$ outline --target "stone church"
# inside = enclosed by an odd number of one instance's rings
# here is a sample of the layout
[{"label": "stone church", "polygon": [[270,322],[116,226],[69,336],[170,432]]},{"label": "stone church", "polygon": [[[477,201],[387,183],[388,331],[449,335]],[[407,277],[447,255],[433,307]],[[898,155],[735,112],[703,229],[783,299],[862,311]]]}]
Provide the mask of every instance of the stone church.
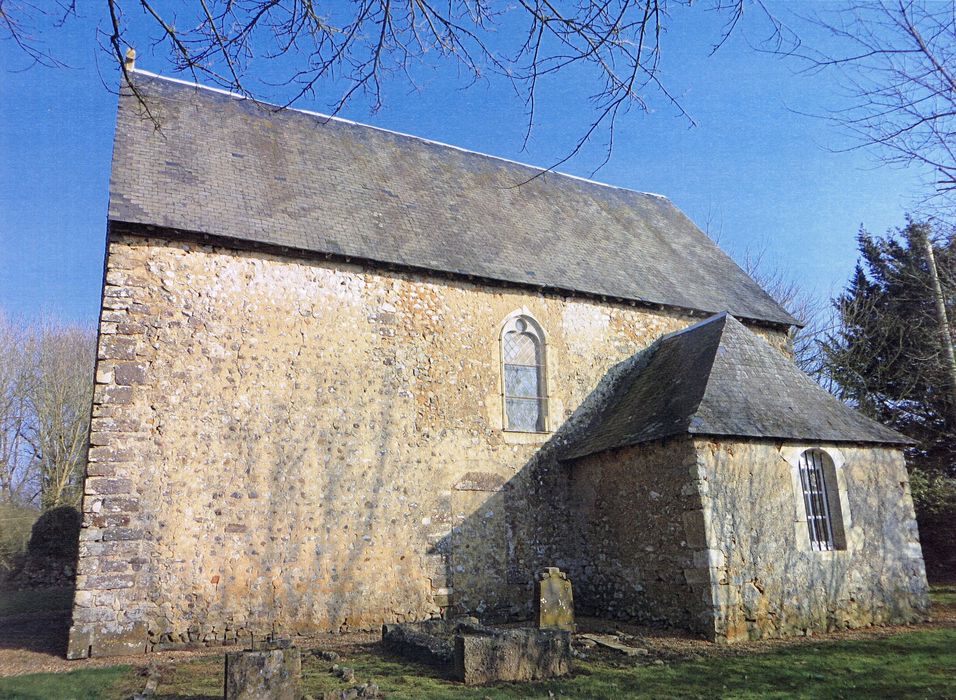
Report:
[{"label": "stone church", "polygon": [[119,101],[110,191],[108,234],[84,513],[69,652],[71,658],[239,640],[254,635],[360,629],[466,611],[488,620],[529,617],[535,573],[550,565],[562,568],[573,582],[578,613],[688,629],[719,642],[924,619],[928,609],[926,580],[903,455],[906,439],[841,405],[795,367],[787,335],[796,322],[665,197],[622,189],[339,119],[264,104],[139,71],[132,78],[149,111],[127,89]]}]

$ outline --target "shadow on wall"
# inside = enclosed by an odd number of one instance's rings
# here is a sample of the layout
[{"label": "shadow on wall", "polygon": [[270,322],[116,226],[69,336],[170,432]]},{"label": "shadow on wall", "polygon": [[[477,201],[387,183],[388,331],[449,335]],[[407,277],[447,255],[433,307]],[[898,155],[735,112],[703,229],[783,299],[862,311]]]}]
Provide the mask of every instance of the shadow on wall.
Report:
[{"label": "shadow on wall", "polygon": [[[715,535],[718,542],[734,544],[725,548],[726,561],[720,570],[719,603],[723,608],[729,637],[757,638],[803,634],[808,630],[827,631],[856,628],[878,624],[903,624],[927,618],[926,585],[921,561],[912,557],[915,524],[906,514],[904,482],[896,482],[895,461],[880,460],[878,448],[854,459],[867,465],[853,476],[848,473],[848,510],[830,506],[840,534],[834,551],[813,551],[805,515],[794,507],[800,492],[787,486],[791,465],[771,445],[753,443],[736,445],[741,456],[753,449],[758,459],[730,461],[731,448],[723,449],[724,459],[715,465],[713,497]],[[763,465],[759,478],[747,474],[753,461]],[[831,497],[836,500],[836,483],[831,481]]]},{"label": "shadow on wall", "polygon": [[62,506],[44,512],[33,526],[28,547],[21,561],[0,591],[0,649],[14,649],[65,656],[71,620],[71,611],[74,596],[79,533],[82,517],[74,507]]},{"label": "shadow on wall", "polygon": [[560,461],[566,449],[600,417],[599,410],[609,395],[618,390],[621,378],[642,357],[639,353],[612,367],[580,405],[518,471],[508,480],[493,472],[466,472],[452,487],[450,532],[432,544],[429,555],[440,559],[444,568],[444,585],[436,597],[442,601],[443,612],[475,614],[488,623],[530,619],[533,613],[534,582],[538,573],[547,567],[558,567],[572,578],[577,609],[587,611],[589,597],[584,572],[600,564],[591,560],[584,531],[576,515],[570,492],[571,464]]},{"label": "shadow on wall", "polygon": [[[488,472],[467,472],[457,480],[445,505],[449,517],[431,522],[442,531],[428,542],[427,573],[432,581],[436,609],[476,613],[488,621],[530,617],[535,573],[546,566],[570,567],[579,549],[567,516],[567,468],[558,461],[558,455],[587,414],[588,409],[609,389],[611,382],[607,377],[570,419],[510,479]],[[392,426],[401,422],[402,404],[382,402],[379,415],[372,421],[377,427],[374,460],[359,494],[344,473],[331,470],[323,489],[323,517],[341,527],[370,532],[390,516],[380,497],[391,486],[389,448],[393,441]],[[338,623],[343,632],[354,624],[349,608],[368,586],[371,590],[377,582],[369,577],[364,548],[356,546],[343,558],[328,563],[331,583],[348,593],[324,600],[321,614]],[[269,540],[273,545],[264,558],[269,560],[294,562],[298,557],[284,548],[292,541],[286,533],[272,532]],[[346,505],[358,498],[362,501],[362,523],[350,522]],[[297,508],[292,522],[312,517],[294,498],[273,506]],[[302,455],[276,454],[272,464],[300,465]],[[275,466],[272,481],[277,484],[294,477]],[[273,617],[282,618],[281,609],[276,609]],[[353,457],[344,453],[340,458],[347,461]]]},{"label": "shadow on wall", "polygon": [[[797,522],[790,467],[773,441],[718,441],[723,462],[713,465],[688,438],[675,438],[586,457],[572,464],[560,462],[564,448],[603,416],[595,410],[618,385],[621,372],[634,358],[614,367],[582,405],[512,478],[498,484],[469,473],[453,486],[454,520],[451,532],[435,546],[446,558],[452,611],[476,613],[485,620],[530,617],[534,575],[547,566],[559,566],[573,580],[577,611],[604,617],[621,617],[652,625],[680,627],[725,640],[756,639],[925,619],[925,583],[917,563],[909,560],[912,544],[901,501],[873,474],[855,483],[849,509],[855,513],[854,537],[861,541],[846,553],[819,553],[799,545],[805,523]],[[601,494],[593,508],[582,508],[577,478],[589,470]],[[700,495],[695,476],[706,463],[711,477],[706,499]],[[704,501],[714,520],[705,526]],[[699,522],[684,519],[700,512]]]},{"label": "shadow on wall", "polygon": [[[388,536],[386,492],[401,488],[399,471],[388,457],[396,439],[393,426],[400,425],[407,407],[396,400],[379,401],[377,415],[363,417],[364,428],[375,437],[367,443],[357,441],[334,447],[316,471],[316,444],[331,445],[338,424],[349,426],[356,420],[330,398],[323,402],[307,396],[311,406],[319,405],[323,411],[312,415],[296,402],[304,397],[292,392],[257,406],[259,415],[268,416],[268,422],[254,425],[251,440],[240,429],[225,447],[236,459],[232,476],[245,479],[240,487],[231,482],[210,480],[212,494],[205,507],[218,518],[222,500],[242,503],[230,512],[225,537],[211,529],[215,544],[228,549],[225,563],[213,557],[198,560],[189,574],[201,580],[177,602],[179,618],[167,626],[162,619],[150,632],[150,642],[172,649],[190,644],[257,640],[270,632],[281,635],[314,632],[309,623],[319,619],[319,629],[344,630],[369,628],[368,613],[360,613],[366,595],[378,593],[373,543]],[[310,435],[310,440],[276,438],[285,430],[294,435]],[[361,465],[361,476],[342,468],[343,464]],[[189,619],[193,626],[187,631],[175,626],[182,619]],[[174,579],[168,568],[163,570],[163,586]],[[298,373],[294,363],[288,369],[290,376]],[[259,464],[268,465],[267,469],[256,471]],[[395,391],[381,393],[391,397]]]},{"label": "shadow on wall", "polygon": [[[383,401],[365,427],[375,436],[372,444],[340,449],[320,472],[322,482],[308,492],[318,494],[317,501],[305,496],[310,485],[303,483],[303,467],[312,459],[304,442],[273,440],[257,442],[270,451],[268,461],[250,454],[241,457],[250,462],[267,461],[270,470],[244,485],[247,491],[272,495],[252,501],[260,528],[242,523],[230,524],[259,564],[240,587],[222,589],[213,596],[187,598],[196,629],[195,641],[208,642],[234,634],[260,636],[271,631],[281,634],[308,630],[309,620],[326,620],[341,631],[373,628],[383,621],[411,621],[407,611],[421,605],[401,598],[407,591],[384,591],[396,607],[384,610],[384,618],[370,619],[366,597],[381,595],[381,560],[372,559],[382,551],[410,552],[407,541],[388,543],[396,513],[388,510],[403,489],[401,464],[395,465],[392,449],[402,433],[393,428],[403,422],[407,405],[400,401]],[[427,528],[436,534],[428,539],[425,575],[431,579],[435,616],[440,611],[470,611],[489,621],[530,617],[532,610],[532,592],[536,573],[548,566],[558,566],[573,577],[583,569],[581,536],[568,505],[568,466],[559,462],[561,453],[579,431],[591,423],[593,413],[633,361],[631,357],[612,368],[578,408],[510,479],[490,471],[466,472],[453,484],[441,517],[431,514]],[[262,407],[274,425],[286,425],[302,418],[292,399]],[[392,581],[423,575],[414,556],[390,559]],[[158,629],[153,641],[176,645],[177,630]],[[339,463],[365,464],[362,480],[335,465]],[[331,442],[335,436],[316,428],[313,441]],[[350,545],[329,552],[325,543],[345,541]],[[303,559],[315,562],[312,570],[297,564]],[[321,536],[331,529],[340,533],[330,539]],[[403,502],[415,492],[404,488]],[[418,584],[409,589],[425,595]],[[332,421],[351,421],[349,415]],[[243,550],[234,551],[239,562]]]}]

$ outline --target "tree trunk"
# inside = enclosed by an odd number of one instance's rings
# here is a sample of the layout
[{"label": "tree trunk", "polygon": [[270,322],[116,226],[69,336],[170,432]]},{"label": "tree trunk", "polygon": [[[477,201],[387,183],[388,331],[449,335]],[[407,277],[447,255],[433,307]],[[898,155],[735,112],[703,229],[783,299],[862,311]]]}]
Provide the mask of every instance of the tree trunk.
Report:
[{"label": "tree trunk", "polygon": [[933,247],[928,235],[919,236],[924,249],[924,254],[927,262],[936,310],[939,337],[945,369],[949,382],[949,405],[950,409],[948,419],[951,428],[956,429],[956,357],[953,346],[952,337],[945,306],[943,292],[936,265]]}]

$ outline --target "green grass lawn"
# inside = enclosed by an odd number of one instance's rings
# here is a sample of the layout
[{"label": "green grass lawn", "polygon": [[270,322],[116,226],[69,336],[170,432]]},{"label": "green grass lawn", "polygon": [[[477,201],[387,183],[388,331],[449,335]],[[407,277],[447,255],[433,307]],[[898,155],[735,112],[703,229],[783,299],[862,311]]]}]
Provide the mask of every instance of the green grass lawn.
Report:
[{"label": "green grass lawn", "polygon": [[122,666],[100,669],[90,669],[58,674],[52,673],[0,678],[0,698],[7,700],[50,700],[54,699],[73,700],[98,700],[102,698],[123,698],[141,690],[144,683],[134,683],[133,673],[129,667]]},{"label": "green grass lawn", "polygon": [[939,606],[956,606],[956,584],[939,584],[931,586],[930,597],[931,603],[934,607]]},{"label": "green grass lawn", "polygon": [[[419,668],[377,656],[349,659],[359,680],[374,680],[392,699],[418,699],[547,698],[549,691],[560,698],[750,698],[891,697],[895,698],[956,697],[956,629],[908,634],[882,640],[826,643],[790,647],[769,653],[670,663],[664,666],[636,666],[622,660],[618,663],[578,662],[573,678],[543,683],[469,689],[433,676],[423,676]],[[306,691],[345,687],[326,673],[319,677],[306,673]]]},{"label": "green grass lawn", "polygon": [[[882,639],[829,641],[782,647],[763,653],[716,657],[658,665],[635,665],[625,660],[577,662],[574,677],[552,682],[468,689],[420,666],[385,656],[373,647],[338,662],[356,669],[356,683],[374,681],[392,700],[547,698],[549,691],[560,698],[879,698],[956,698],[956,628],[906,633]],[[67,674],[41,674],[0,679],[0,698],[122,698],[142,689],[146,680],[127,667],[75,671]],[[223,661],[221,655],[181,663],[163,677],[157,697],[175,698],[220,697]],[[328,671],[331,664],[308,656],[303,663],[303,691],[319,697],[323,691],[349,687]]]},{"label": "green grass lawn", "polygon": [[[559,698],[862,698],[956,698],[956,627],[919,629],[880,639],[837,639],[775,646],[762,652],[748,653],[714,649],[715,654],[661,665],[640,664],[622,657],[598,657],[576,662],[574,676],[545,683],[502,685],[486,688],[468,688],[442,677],[438,672],[385,654],[374,644],[337,662],[355,669],[356,681],[346,684],[329,671],[331,664],[307,654],[303,660],[303,692],[319,697],[327,690],[342,689],[372,680],[393,700],[547,698],[550,693]],[[0,678],[0,699],[90,699],[119,700],[142,690],[146,680],[137,669],[125,666]],[[221,654],[180,662],[163,672],[157,698],[219,698],[222,690],[223,658]],[[69,609],[72,597],[69,588],[29,591],[4,591],[0,597],[0,616]],[[956,607],[956,585],[934,585],[931,596],[935,609]]]}]

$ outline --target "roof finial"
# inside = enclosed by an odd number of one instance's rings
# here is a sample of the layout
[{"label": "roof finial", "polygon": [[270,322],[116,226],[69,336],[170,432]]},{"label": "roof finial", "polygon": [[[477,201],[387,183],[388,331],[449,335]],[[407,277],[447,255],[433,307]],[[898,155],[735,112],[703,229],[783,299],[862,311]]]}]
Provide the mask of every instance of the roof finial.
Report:
[{"label": "roof finial", "polygon": [[131,71],[135,69],[136,50],[131,47],[129,47],[126,52],[125,56],[124,69],[127,71]]}]

